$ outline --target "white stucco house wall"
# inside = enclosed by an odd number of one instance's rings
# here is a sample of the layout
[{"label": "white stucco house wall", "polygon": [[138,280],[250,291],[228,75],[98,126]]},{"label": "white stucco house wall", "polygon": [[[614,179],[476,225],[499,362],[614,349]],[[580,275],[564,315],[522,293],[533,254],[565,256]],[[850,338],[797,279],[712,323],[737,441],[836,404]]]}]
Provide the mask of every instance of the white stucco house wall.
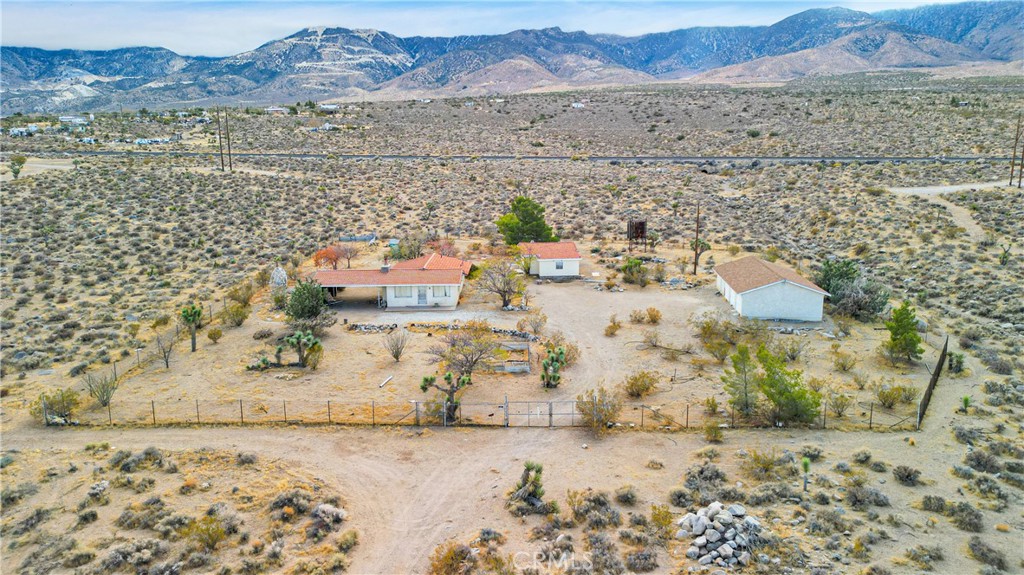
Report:
[{"label": "white stucco house wall", "polygon": [[714,270],[717,276],[716,285],[719,291],[742,318],[817,322],[822,320],[824,298],[830,295],[826,291],[788,267],[764,261],[755,256],[750,256],[716,266]]},{"label": "white stucco house wall", "polygon": [[379,269],[318,270],[311,276],[335,298],[346,288],[369,288],[377,290],[378,306],[390,308],[400,308],[453,309],[457,306],[464,282],[464,277],[461,269],[393,269],[389,266],[383,266]]},{"label": "white stucco house wall", "polygon": [[530,258],[529,274],[544,278],[561,278],[578,277],[580,273],[580,265],[581,257],[574,242],[567,241],[559,242],[524,242],[519,244],[521,254]]}]

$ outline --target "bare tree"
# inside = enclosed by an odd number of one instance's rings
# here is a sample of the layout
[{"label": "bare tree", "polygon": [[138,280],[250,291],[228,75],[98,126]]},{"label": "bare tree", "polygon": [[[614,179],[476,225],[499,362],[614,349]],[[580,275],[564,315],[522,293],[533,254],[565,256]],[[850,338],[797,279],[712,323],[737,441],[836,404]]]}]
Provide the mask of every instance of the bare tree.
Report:
[{"label": "bare tree", "polygon": [[409,342],[409,332],[404,329],[399,329],[388,333],[383,337],[382,344],[396,362],[399,362]]},{"label": "bare tree", "polygon": [[169,369],[169,363],[173,350],[173,339],[170,341],[165,343],[160,336],[157,336],[156,341],[157,347],[163,361],[166,369]]},{"label": "bare tree", "polygon": [[361,246],[357,244],[347,243],[337,245],[334,249],[339,258],[345,259],[347,268],[351,269],[351,260],[357,257],[362,251]]},{"label": "bare tree", "polygon": [[109,405],[115,392],[119,386],[119,382],[116,375],[103,375],[85,374],[84,379],[86,387],[90,396],[97,400],[100,406],[105,407]]},{"label": "bare tree", "polygon": [[535,310],[530,312],[517,322],[517,328],[521,331],[526,331],[528,328],[534,335],[539,335],[546,324],[548,319],[546,315],[541,312]]},{"label": "bare tree", "polygon": [[434,363],[444,363],[448,369],[456,373],[460,379],[464,376],[469,377],[481,362],[496,358],[500,347],[498,341],[487,322],[469,321],[460,329],[452,331],[441,338],[441,343],[431,346],[428,350]]},{"label": "bare tree", "polygon": [[521,294],[525,289],[524,280],[514,264],[509,259],[500,259],[485,266],[478,282],[479,288],[487,292],[500,296],[502,308],[510,305],[514,297]]}]

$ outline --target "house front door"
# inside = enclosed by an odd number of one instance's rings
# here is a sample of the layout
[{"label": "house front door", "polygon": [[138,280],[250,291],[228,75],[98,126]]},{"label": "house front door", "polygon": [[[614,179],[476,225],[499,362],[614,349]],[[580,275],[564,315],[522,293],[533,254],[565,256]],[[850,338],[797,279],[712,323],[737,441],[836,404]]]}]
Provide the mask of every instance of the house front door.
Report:
[{"label": "house front door", "polygon": [[421,286],[418,289],[418,305],[427,305],[427,287]]}]

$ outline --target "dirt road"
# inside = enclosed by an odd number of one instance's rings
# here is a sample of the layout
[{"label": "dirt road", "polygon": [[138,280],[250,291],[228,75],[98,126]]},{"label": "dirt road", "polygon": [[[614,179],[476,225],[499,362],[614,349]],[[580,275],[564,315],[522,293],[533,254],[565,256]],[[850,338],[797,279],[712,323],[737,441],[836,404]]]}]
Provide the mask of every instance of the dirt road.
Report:
[{"label": "dirt road", "polygon": [[987,189],[1004,186],[1004,181],[984,183],[902,188],[889,188],[893,193],[907,195],[915,195],[926,199],[930,202],[946,209],[950,214],[957,225],[964,228],[972,239],[977,240],[984,238],[985,232],[973,217],[968,209],[959,206],[942,198],[941,194],[956,192]]},{"label": "dirt road", "polygon": [[[609,491],[626,484],[635,484],[641,497],[636,510],[647,511],[652,503],[663,503],[669,490],[679,485],[684,471],[694,460],[689,454],[706,445],[698,434],[619,433],[598,440],[581,429],[492,429],[242,428],[78,429],[58,430],[32,427],[3,434],[4,449],[29,450],[56,443],[60,449],[77,450],[89,442],[109,441],[114,448],[138,450],[153,445],[164,447],[180,445],[255,452],[270,460],[279,459],[318,476],[344,494],[352,525],[362,533],[350,573],[417,573],[425,570],[430,552],[439,544],[452,538],[468,542],[481,527],[492,527],[507,534],[506,553],[529,553],[539,546],[527,540],[529,531],[540,519],[523,521],[513,518],[503,506],[504,495],[517,478],[526,459],[545,463],[545,487],[550,496],[562,500],[567,489],[592,488]],[[796,449],[810,442],[826,450],[826,462],[815,472],[823,472],[857,448],[868,447],[881,459],[923,469],[930,488],[901,488],[892,482],[883,489],[893,500],[893,511],[910,525],[926,522],[928,514],[910,507],[925,492],[954,493],[959,481],[946,472],[950,463],[963,455],[948,433],[916,434],[917,447],[908,447],[903,434],[855,433],[777,430],[730,431],[721,450],[723,467],[733,481],[740,479],[735,453],[741,449]],[[901,554],[918,536],[912,527],[886,527],[896,540],[880,544],[876,550],[879,557]],[[961,546],[962,533],[950,528],[933,531],[928,537],[952,549]],[[953,572],[973,572],[975,565],[961,553],[950,554],[943,566]],[[990,534],[990,541],[1013,553],[1013,534]],[[675,560],[664,553],[658,573],[669,573]],[[935,425],[943,426],[948,418],[944,406],[937,407]],[[653,457],[665,462],[664,470],[652,470],[645,465]],[[999,520],[992,515],[985,524]]]}]

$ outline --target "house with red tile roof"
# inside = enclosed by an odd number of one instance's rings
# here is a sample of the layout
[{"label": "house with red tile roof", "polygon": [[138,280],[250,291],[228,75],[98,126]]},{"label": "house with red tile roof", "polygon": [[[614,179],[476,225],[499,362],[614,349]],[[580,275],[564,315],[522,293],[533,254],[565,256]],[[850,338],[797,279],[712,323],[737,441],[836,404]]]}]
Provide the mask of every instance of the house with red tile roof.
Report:
[{"label": "house with red tile roof", "polygon": [[473,263],[457,258],[434,253],[416,258],[397,262],[392,265],[392,270],[407,269],[442,270],[460,269],[464,276],[469,276]]},{"label": "house with red tile roof", "polygon": [[553,277],[557,278],[576,277],[580,275],[580,266],[581,256],[574,242],[568,241],[560,241],[558,242],[524,242],[519,244],[520,253],[530,259],[529,274],[544,278]]},{"label": "house with red tile roof", "polygon": [[453,309],[457,306],[464,282],[464,276],[461,268],[447,269],[397,269],[392,266],[385,265],[377,269],[360,269],[318,270],[311,275],[325,289],[329,296],[336,298],[346,289],[368,289],[376,291],[378,306],[390,308],[422,308]]},{"label": "house with red tile roof", "polygon": [[714,269],[717,276],[716,283],[718,289],[740,316],[755,319],[805,321],[817,322],[822,320],[824,298],[830,294],[792,269],[776,263],[766,262],[755,256],[749,256],[718,265]]}]

